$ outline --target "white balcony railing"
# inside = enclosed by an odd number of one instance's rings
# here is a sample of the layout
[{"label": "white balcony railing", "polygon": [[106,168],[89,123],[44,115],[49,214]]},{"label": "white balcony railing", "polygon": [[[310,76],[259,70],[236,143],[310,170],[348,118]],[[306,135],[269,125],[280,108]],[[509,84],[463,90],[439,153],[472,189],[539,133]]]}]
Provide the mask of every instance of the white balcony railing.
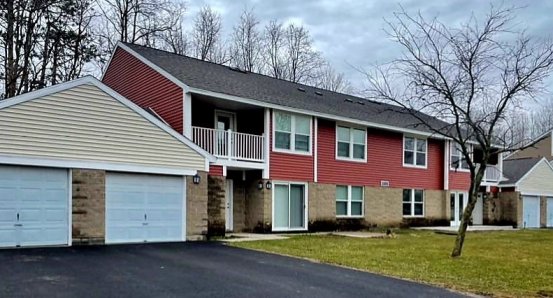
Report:
[{"label": "white balcony railing", "polygon": [[199,127],[192,127],[193,142],[208,152],[218,157],[234,160],[260,162],[264,162],[264,136],[242,133],[234,132],[230,130],[222,130]]},{"label": "white balcony railing", "polygon": [[500,168],[496,165],[487,165],[486,168],[484,176],[482,182],[489,183],[498,183],[501,181],[502,175]]}]

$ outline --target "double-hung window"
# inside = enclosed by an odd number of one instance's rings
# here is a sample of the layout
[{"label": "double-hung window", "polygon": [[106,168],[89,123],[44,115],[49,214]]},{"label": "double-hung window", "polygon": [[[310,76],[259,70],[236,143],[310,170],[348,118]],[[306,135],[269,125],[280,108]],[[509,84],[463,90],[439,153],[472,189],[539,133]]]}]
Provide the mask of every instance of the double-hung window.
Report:
[{"label": "double-hung window", "polygon": [[[468,170],[469,166],[467,161],[462,152],[462,148],[460,144],[458,143],[453,143],[451,147],[451,156],[450,161],[452,170],[453,169],[457,169]],[[469,151],[470,149],[470,145],[466,145],[469,146]]]},{"label": "double-hung window", "polygon": [[364,129],[353,128],[342,126],[337,126],[337,148],[336,153],[338,159],[349,159],[353,160],[366,161],[366,130]]},{"label": "double-hung window", "polygon": [[414,137],[406,136],[404,138],[403,154],[404,154],[403,158],[403,162],[404,166],[422,167],[425,168],[427,164],[427,141],[428,140]]},{"label": "double-hung window", "polygon": [[417,189],[403,189],[403,217],[420,217],[424,216],[424,191]]},{"label": "double-hung window", "polygon": [[310,153],[311,133],[311,117],[281,112],[274,112],[275,123],[274,132],[275,130],[274,145],[275,149],[279,151],[286,151],[302,153]]},{"label": "double-hung window", "polygon": [[364,200],[363,187],[359,186],[336,186],[336,213],[337,217],[359,217],[363,216],[363,210]]}]

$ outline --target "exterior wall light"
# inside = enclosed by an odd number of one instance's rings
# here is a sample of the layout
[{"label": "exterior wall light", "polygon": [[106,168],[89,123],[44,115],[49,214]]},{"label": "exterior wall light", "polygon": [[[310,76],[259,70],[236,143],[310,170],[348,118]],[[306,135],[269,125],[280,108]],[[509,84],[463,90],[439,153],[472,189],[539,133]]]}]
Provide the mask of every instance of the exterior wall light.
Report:
[{"label": "exterior wall light", "polygon": [[262,190],[264,185],[263,186],[263,181],[259,181],[257,186],[258,190]]},{"label": "exterior wall light", "polygon": [[199,184],[201,181],[201,175],[200,177],[197,173],[194,177],[193,175],[193,183],[195,184]]},{"label": "exterior wall light", "polygon": [[272,185],[270,181],[267,181],[265,186],[267,187],[265,188],[269,190],[272,189]]}]

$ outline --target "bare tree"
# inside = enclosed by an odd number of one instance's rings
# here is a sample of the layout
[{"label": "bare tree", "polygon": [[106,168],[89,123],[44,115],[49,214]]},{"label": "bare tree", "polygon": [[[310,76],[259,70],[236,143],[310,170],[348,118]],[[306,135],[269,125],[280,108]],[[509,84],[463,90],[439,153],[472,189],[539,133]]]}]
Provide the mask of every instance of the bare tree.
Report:
[{"label": "bare tree", "polygon": [[285,60],[281,49],[283,48],[285,41],[285,32],[282,23],[275,20],[272,20],[265,26],[263,38],[263,56],[265,57],[264,62],[266,66],[266,71],[268,75],[279,79],[285,77]]},{"label": "bare tree", "polygon": [[194,21],[194,26],[192,34],[193,37],[195,54],[197,59],[215,62],[224,62],[225,51],[221,44],[221,36],[222,24],[221,15],[213,10],[210,6],[204,6],[197,15]]},{"label": "bare tree", "polygon": [[[484,20],[480,22],[473,16],[465,24],[452,28],[436,19],[427,20],[419,14],[413,17],[404,11],[395,14],[394,20],[388,22],[390,37],[402,47],[404,53],[401,58],[367,73],[370,97],[391,102],[404,108],[406,114],[417,120],[418,124],[436,135],[444,137],[456,143],[470,170],[471,178],[468,203],[463,213],[454,248],[451,255],[456,258],[461,255],[468,223],[477,200],[477,196],[487,164],[496,154],[533,145],[527,142],[513,142],[507,135],[512,128],[508,126],[508,111],[537,96],[543,88],[543,82],[553,69],[553,44],[549,41],[540,41],[529,38],[522,33],[512,31],[514,9],[492,7]],[[440,122],[417,111],[423,111],[446,121]],[[478,153],[478,158],[472,159],[473,153]]]},{"label": "bare tree", "polygon": [[300,25],[290,24],[285,31],[285,52],[286,74],[285,78],[293,82],[311,83],[316,79],[317,69],[321,67],[323,63],[323,60],[320,53],[314,49],[312,40],[308,30],[304,27]]},{"label": "bare tree", "polygon": [[254,71],[260,71],[261,67],[261,59],[262,39],[261,34],[258,29],[259,21],[253,13],[253,11],[246,8],[242,13],[238,24],[234,28],[232,35],[232,47],[230,51],[230,61],[232,65],[249,72]]},{"label": "bare tree", "polygon": [[352,91],[351,84],[345,77],[343,73],[338,73],[332,66],[327,63],[326,65],[321,68],[318,76],[314,86],[336,92],[347,93],[351,93]]}]

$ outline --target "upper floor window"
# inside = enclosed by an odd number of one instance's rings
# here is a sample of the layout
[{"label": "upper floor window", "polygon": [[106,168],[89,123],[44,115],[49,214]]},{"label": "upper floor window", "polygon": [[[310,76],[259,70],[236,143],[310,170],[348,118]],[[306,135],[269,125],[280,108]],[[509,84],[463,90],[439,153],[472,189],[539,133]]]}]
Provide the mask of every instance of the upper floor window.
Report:
[{"label": "upper floor window", "polygon": [[424,191],[417,189],[403,189],[403,217],[418,216],[424,216]]},{"label": "upper floor window", "polygon": [[337,126],[337,148],[336,152],[337,158],[342,159],[360,160],[362,161],[366,160],[366,130],[364,129],[353,128],[342,126]]},{"label": "upper floor window", "polygon": [[404,138],[403,154],[404,154],[403,158],[403,162],[404,166],[426,167],[427,163],[427,141],[428,140],[414,137],[406,136]]},{"label": "upper floor window", "polygon": [[[451,156],[450,161],[452,170],[453,169],[457,169],[468,170],[469,166],[467,161],[462,152],[462,148],[460,144],[458,143],[453,143],[451,147]],[[470,145],[466,145],[469,146],[469,151],[470,149]]]},{"label": "upper floor window", "polygon": [[274,147],[276,150],[303,153],[310,153],[311,133],[311,117],[281,112],[275,112],[274,115],[275,120],[274,131]]},{"label": "upper floor window", "polygon": [[363,209],[364,199],[363,187],[357,186],[336,186],[336,215],[339,217],[358,217],[363,216]]}]

